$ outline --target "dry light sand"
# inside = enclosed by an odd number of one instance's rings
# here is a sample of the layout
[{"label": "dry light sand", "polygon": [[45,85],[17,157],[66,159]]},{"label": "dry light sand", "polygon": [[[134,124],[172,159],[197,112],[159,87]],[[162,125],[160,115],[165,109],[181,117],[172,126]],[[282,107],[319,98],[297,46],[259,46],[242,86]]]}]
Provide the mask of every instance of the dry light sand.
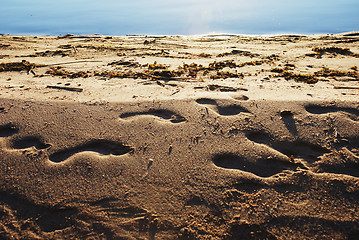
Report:
[{"label": "dry light sand", "polygon": [[0,239],[322,239],[359,239],[359,35],[354,33],[336,35],[314,36],[203,36],[193,37],[171,36],[158,37],[144,36],[109,37],[101,36],[0,36]]}]

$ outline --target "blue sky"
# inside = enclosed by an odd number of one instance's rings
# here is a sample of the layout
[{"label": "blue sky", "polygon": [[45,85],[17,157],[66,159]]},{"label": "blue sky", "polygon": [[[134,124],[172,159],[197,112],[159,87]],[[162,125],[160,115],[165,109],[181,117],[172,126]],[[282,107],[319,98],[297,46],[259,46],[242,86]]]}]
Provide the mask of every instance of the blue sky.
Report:
[{"label": "blue sky", "polygon": [[45,0],[0,0],[0,33],[21,34],[53,34],[53,35],[70,33],[79,34],[91,34],[96,33],[112,35],[139,34],[200,34],[216,32],[222,32],[242,34],[298,33],[333,33],[358,30],[359,22],[357,15],[359,11],[359,0],[299,0],[253,0],[249,1],[239,0],[224,0],[220,1],[208,0],[168,0],[164,1],[158,0],[133,0],[129,1],[107,0],[98,1],[74,0],[51,1]]}]

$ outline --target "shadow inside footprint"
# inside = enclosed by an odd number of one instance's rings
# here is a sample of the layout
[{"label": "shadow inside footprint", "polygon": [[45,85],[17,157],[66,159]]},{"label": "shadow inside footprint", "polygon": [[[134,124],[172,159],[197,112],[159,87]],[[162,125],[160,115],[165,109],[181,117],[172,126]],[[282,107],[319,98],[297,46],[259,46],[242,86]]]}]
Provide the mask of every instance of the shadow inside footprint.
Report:
[{"label": "shadow inside footprint", "polygon": [[293,117],[293,113],[291,111],[285,110],[280,113],[281,118],[289,132],[295,136],[299,134],[298,133],[295,121]]},{"label": "shadow inside footprint", "polygon": [[203,105],[209,105],[209,107],[213,109],[219,114],[224,116],[228,116],[237,115],[243,112],[248,113],[249,113],[249,111],[241,106],[236,104],[228,105],[219,105],[216,100],[205,98],[201,98],[196,100],[197,103]]},{"label": "shadow inside footprint", "polygon": [[301,158],[310,163],[317,161],[319,156],[320,156],[331,151],[318,145],[312,144],[307,142],[299,141],[290,142],[280,141],[276,141],[268,134],[264,132],[257,131],[246,134],[246,137],[253,142],[266,145],[271,148],[289,157]]},{"label": "shadow inside footprint", "polygon": [[186,121],[186,120],[184,117],[169,110],[159,109],[154,109],[156,110],[151,110],[144,112],[134,112],[124,113],[120,115],[120,118],[124,119],[139,116],[145,116],[147,115],[152,116],[150,115],[157,117],[161,119],[170,121],[172,123],[180,123]]},{"label": "shadow inside footprint", "polygon": [[309,105],[305,106],[306,111],[313,114],[323,114],[339,112],[344,112],[348,113],[348,117],[353,120],[355,121],[359,121],[359,110],[355,108],[338,107],[334,106],[323,106],[311,104],[312,105]]},{"label": "shadow inside footprint", "polygon": [[133,150],[131,147],[123,145],[123,144],[116,142],[105,140],[94,140],[89,142],[82,145],[77,146],[73,148],[65,149],[54,153],[49,156],[50,161],[57,163],[62,162],[66,160],[73,155],[77,154],[78,153],[87,151],[96,152],[102,155],[123,155],[132,152]]},{"label": "shadow inside footprint", "polygon": [[241,156],[230,153],[226,153],[224,154],[219,154],[214,156],[212,160],[214,164],[218,167],[229,169],[234,169],[252,173],[258,176],[263,177],[270,177],[279,173],[285,170],[296,169],[296,164],[288,162],[284,162],[280,160],[277,160],[273,158],[267,159],[263,159],[259,158],[254,160],[250,160],[245,158]]},{"label": "shadow inside footprint", "polygon": [[33,146],[37,149],[46,149],[52,146],[49,144],[47,144],[40,140],[38,137],[29,136],[21,139],[17,139],[13,141],[12,147],[16,149],[23,149],[28,148]]},{"label": "shadow inside footprint", "polygon": [[217,102],[215,100],[206,98],[199,98],[201,99],[197,99],[196,101],[198,104],[207,105],[217,105]]},{"label": "shadow inside footprint", "polygon": [[13,135],[17,133],[18,133],[18,129],[12,124],[8,123],[10,124],[2,125],[0,127],[0,137],[8,137]]}]

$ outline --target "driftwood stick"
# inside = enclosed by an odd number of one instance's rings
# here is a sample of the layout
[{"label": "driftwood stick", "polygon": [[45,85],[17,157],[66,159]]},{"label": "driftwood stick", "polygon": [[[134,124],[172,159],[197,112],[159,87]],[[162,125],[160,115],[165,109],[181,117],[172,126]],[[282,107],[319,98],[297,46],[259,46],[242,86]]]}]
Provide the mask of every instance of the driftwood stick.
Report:
[{"label": "driftwood stick", "polygon": [[359,87],[351,86],[334,86],[334,89],[359,89]]},{"label": "driftwood stick", "polygon": [[70,87],[54,86],[48,85],[47,88],[57,89],[70,91],[81,92],[84,90],[81,88]]},{"label": "driftwood stick", "polygon": [[47,64],[40,67],[43,67],[54,66],[58,65],[73,64],[78,63],[93,62],[101,62],[103,61],[89,60],[84,60],[80,61],[76,61],[68,62],[59,63],[51,64]]}]

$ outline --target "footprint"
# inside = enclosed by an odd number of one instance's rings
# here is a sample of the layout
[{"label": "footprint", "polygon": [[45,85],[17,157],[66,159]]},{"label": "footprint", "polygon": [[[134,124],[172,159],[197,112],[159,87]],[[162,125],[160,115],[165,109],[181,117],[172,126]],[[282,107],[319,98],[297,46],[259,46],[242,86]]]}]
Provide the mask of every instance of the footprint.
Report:
[{"label": "footprint", "polygon": [[37,137],[31,136],[26,137],[21,139],[14,140],[12,144],[12,147],[16,149],[23,149],[28,148],[33,146],[37,149],[39,150],[42,149],[46,149],[52,146],[49,144],[47,144],[42,141]]},{"label": "footprint", "polygon": [[160,120],[170,121],[172,123],[178,123],[185,122],[186,120],[184,117],[169,110],[159,109],[153,109],[155,110],[151,110],[144,112],[133,112],[125,113],[120,115],[120,118],[125,119],[130,118],[134,118],[138,116],[145,116],[149,115],[150,116],[154,116],[158,118],[160,118]]},{"label": "footprint", "polygon": [[249,111],[241,106],[236,104],[228,105],[219,105],[216,100],[205,98],[201,98],[196,100],[197,103],[203,105],[207,106],[219,114],[224,116],[228,116],[237,115],[244,112],[245,113],[249,113]]},{"label": "footprint", "polygon": [[87,151],[96,152],[102,155],[115,155],[117,156],[126,154],[131,152],[134,150],[130,147],[117,142],[105,140],[94,140],[81,145],[77,146],[73,148],[65,149],[54,153],[49,156],[49,160],[53,162],[58,163],[65,161],[72,156],[78,153]]},{"label": "footprint", "polygon": [[0,127],[0,137],[8,137],[13,135],[19,132],[18,131],[18,130],[13,124],[9,123],[10,124],[2,125]]},{"label": "footprint", "polygon": [[301,141],[287,142],[280,141],[276,141],[268,134],[264,132],[257,131],[255,132],[251,132],[246,135],[247,138],[253,142],[266,145],[283,154],[289,157],[300,158],[304,160],[309,163],[312,163],[318,160],[318,157],[330,152],[329,150],[320,146],[305,142]]},{"label": "footprint", "polygon": [[290,169],[294,170],[297,166],[295,163],[287,162],[273,158],[260,158],[253,160],[248,159],[242,156],[230,153],[221,154],[215,155],[212,159],[213,163],[218,167],[229,169],[234,169],[252,173],[260,177],[270,177],[277,174]]},{"label": "footprint", "polygon": [[343,112],[347,113],[349,118],[355,121],[359,121],[359,110],[355,108],[338,107],[334,106],[328,106],[314,105],[313,104],[305,106],[306,111],[313,114],[325,114],[330,113]]},{"label": "footprint", "polygon": [[343,148],[339,150],[334,152],[328,156],[325,157],[319,161],[313,164],[313,171],[316,172],[323,172],[339,174],[343,174],[359,178],[359,156],[356,155],[348,149],[344,147]]}]

